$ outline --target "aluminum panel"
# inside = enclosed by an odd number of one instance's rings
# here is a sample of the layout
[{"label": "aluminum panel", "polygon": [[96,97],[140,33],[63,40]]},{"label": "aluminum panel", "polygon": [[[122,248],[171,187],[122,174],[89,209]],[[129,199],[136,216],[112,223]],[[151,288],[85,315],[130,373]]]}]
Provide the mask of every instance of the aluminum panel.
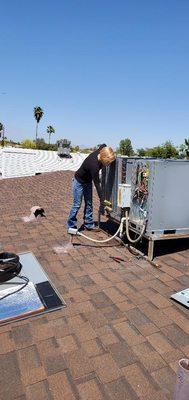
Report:
[{"label": "aluminum panel", "polygon": [[[145,160],[141,160],[136,162],[133,168],[132,187],[132,203],[130,213],[130,222],[139,232],[146,216],[147,220],[146,234],[149,236],[175,233],[178,234],[189,233],[189,200],[188,202],[189,192],[188,184],[189,178],[189,162],[184,160],[149,160],[146,162]],[[140,186],[138,182],[138,176],[141,171],[147,171],[148,178],[147,187],[147,191],[141,206],[140,192],[136,200],[134,195],[138,191],[139,193]]]},{"label": "aluminum panel", "polygon": [[174,230],[184,233],[189,232],[189,188],[188,184],[189,180],[189,162],[185,161],[165,161],[163,162],[154,162],[153,175],[153,184],[151,190],[151,197],[149,200],[149,220],[147,230],[149,232],[163,233],[165,231]]}]

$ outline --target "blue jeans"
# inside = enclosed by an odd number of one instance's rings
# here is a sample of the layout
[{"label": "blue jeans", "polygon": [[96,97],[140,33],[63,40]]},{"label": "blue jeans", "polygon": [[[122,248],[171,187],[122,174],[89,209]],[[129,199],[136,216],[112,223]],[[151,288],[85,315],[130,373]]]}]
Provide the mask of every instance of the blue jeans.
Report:
[{"label": "blue jeans", "polygon": [[67,223],[67,228],[72,228],[76,226],[77,220],[77,214],[81,206],[82,200],[84,196],[85,205],[84,208],[84,224],[87,228],[91,228],[94,227],[93,216],[92,192],[92,182],[83,184],[78,182],[74,177],[73,180],[73,203],[69,216]]}]

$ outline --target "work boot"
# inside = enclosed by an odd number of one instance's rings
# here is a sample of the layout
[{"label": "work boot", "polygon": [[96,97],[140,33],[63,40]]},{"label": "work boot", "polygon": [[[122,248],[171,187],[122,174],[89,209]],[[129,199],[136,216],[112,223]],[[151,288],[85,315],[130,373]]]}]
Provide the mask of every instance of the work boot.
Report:
[{"label": "work boot", "polygon": [[91,227],[84,226],[84,230],[89,231],[100,232],[100,228],[96,225],[95,225]]}]

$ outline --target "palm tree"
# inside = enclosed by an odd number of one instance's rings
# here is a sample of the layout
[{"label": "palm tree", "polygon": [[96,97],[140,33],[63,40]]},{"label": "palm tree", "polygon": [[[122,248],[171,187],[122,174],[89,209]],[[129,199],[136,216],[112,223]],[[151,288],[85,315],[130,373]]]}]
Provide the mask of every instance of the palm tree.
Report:
[{"label": "palm tree", "polygon": [[51,134],[56,132],[55,131],[55,130],[53,126],[48,126],[47,128],[47,132],[49,135],[49,144],[50,146],[50,142]]},{"label": "palm tree", "polygon": [[1,132],[3,131],[3,125],[4,124],[0,123],[0,134],[1,136]]},{"label": "palm tree", "polygon": [[4,126],[1,122],[0,125],[0,138],[2,134],[2,145],[4,148]]},{"label": "palm tree", "polygon": [[34,110],[34,116],[37,122],[36,125],[36,141],[37,143],[38,135],[38,126],[39,122],[41,119],[44,113],[42,109],[40,108],[42,107],[37,106],[39,107],[35,107]]}]

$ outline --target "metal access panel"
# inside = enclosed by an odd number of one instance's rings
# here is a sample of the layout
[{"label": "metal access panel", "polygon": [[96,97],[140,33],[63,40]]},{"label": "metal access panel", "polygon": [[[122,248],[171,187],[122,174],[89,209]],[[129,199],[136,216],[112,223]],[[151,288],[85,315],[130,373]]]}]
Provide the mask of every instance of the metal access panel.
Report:
[{"label": "metal access panel", "polygon": [[130,227],[140,232],[143,224],[147,221],[145,235],[150,238],[166,235],[174,235],[189,234],[189,161],[185,160],[146,160],[141,159],[135,161],[132,166],[131,189],[131,205],[129,217],[130,219]]},{"label": "metal access panel", "polygon": [[115,161],[108,166],[103,168],[102,173],[102,184],[103,198],[110,203],[110,207],[112,211],[110,212],[110,216],[117,221],[120,221],[122,214],[122,207],[120,206],[119,199],[118,194],[119,196],[119,191],[120,185],[131,185],[132,168],[133,162],[137,159],[124,156],[118,156]]}]

